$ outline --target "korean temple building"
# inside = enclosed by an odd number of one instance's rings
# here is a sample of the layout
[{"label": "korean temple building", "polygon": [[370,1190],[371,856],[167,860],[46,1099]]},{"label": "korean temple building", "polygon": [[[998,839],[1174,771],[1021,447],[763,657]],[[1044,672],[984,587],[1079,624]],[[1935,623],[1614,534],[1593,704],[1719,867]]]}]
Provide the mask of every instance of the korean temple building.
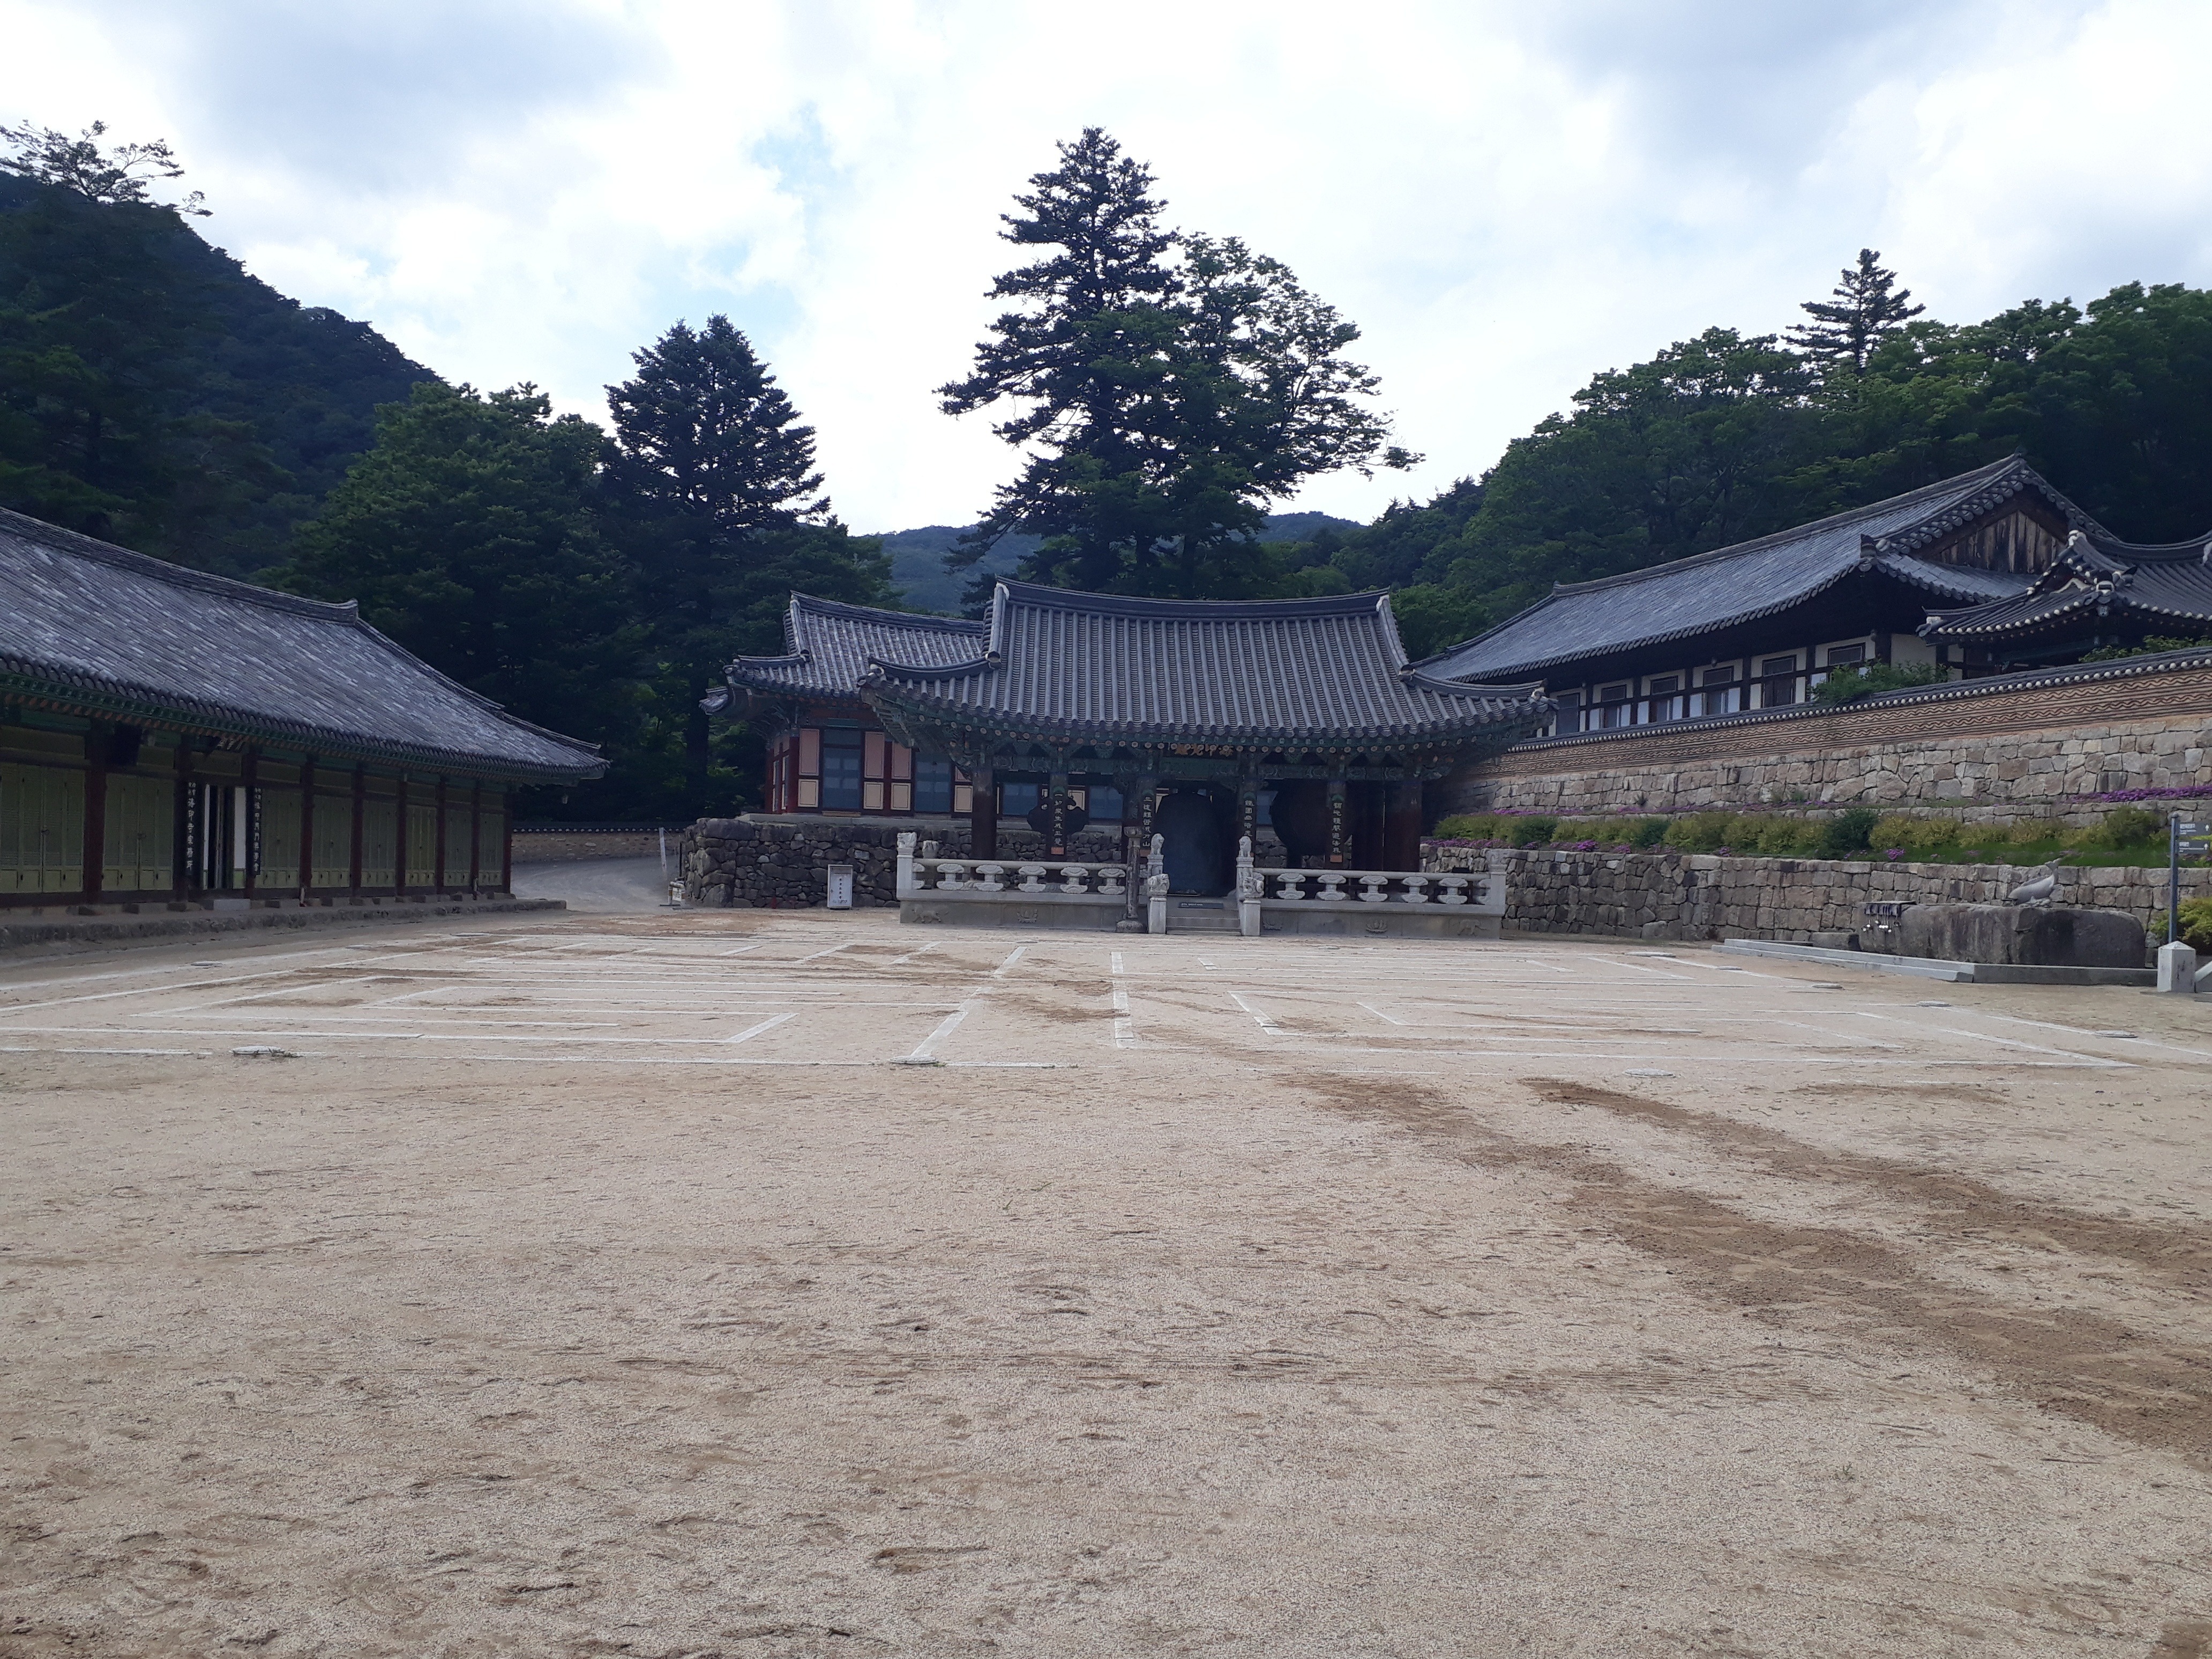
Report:
[{"label": "korean temple building", "polygon": [[1299,867],[1417,870],[1425,784],[1536,732],[1547,707],[1526,688],[1451,680],[1409,665],[1384,593],[1280,601],[1205,602],[1109,597],[1002,580],[984,622],[876,611],[794,595],[787,612],[786,653],[734,661],[711,708],[741,713],[769,732],[768,811],[968,819],[970,856],[996,858],[1001,817],[1025,821],[1055,859],[1086,826],[1162,835],[1176,891],[1222,891],[1239,841],[1267,824]]},{"label": "korean temple building", "polygon": [[593,747],[522,721],[428,667],[361,620],[354,605],[319,603],[182,568],[0,510],[0,906],[300,904],[505,892],[509,886],[513,790],[596,776],[604,765]]},{"label": "korean temple building", "polygon": [[1540,683],[1557,707],[1547,736],[1560,737],[1735,715],[1802,704],[1830,669],[1875,662],[1941,668],[1946,679],[1969,678],[2076,660],[2099,646],[2139,646],[2146,637],[2212,635],[2212,534],[2175,547],[2131,544],[2112,534],[2015,457],[1920,489],[1770,536],[1600,580],[1565,585],[1519,616],[1419,665],[1435,678]]}]

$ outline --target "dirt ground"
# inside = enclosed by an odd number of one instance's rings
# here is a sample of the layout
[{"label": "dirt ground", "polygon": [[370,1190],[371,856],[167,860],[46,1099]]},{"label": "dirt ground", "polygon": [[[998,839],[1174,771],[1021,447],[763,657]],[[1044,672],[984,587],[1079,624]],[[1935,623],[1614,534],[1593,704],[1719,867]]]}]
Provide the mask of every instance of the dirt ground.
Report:
[{"label": "dirt ground", "polygon": [[0,968],[0,1655],[647,1656],[1965,1655],[2203,1656],[2212,1652],[2212,1179],[2206,1133],[2212,1006],[2131,991],[1957,987],[1599,944],[1289,941],[902,930],[885,915],[633,913],[516,918],[401,938],[191,946]]}]

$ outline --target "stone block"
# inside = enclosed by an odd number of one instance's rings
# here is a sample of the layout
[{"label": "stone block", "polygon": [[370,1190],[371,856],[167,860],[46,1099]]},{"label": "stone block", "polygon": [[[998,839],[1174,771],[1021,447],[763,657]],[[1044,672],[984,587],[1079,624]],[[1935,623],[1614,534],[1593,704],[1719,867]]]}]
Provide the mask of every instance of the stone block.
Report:
[{"label": "stone block", "polygon": [[2142,968],[2147,945],[2142,923],[2131,915],[2113,910],[1989,903],[1946,902],[1910,906],[1905,912],[1898,927],[1898,951],[1905,956],[1999,964]]}]

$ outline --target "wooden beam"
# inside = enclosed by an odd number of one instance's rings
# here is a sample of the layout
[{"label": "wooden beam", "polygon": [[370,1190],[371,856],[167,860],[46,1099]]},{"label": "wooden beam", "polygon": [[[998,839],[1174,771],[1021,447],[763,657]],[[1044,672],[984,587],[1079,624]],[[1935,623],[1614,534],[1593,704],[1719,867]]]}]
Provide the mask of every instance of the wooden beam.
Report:
[{"label": "wooden beam", "polygon": [[398,777],[396,804],[396,842],[394,856],[394,898],[404,896],[410,872],[410,793],[408,776],[403,769]]},{"label": "wooden beam", "polygon": [[979,860],[995,860],[998,856],[997,839],[998,810],[995,770],[989,766],[971,769],[970,858]]},{"label": "wooden beam", "polygon": [[196,740],[188,734],[180,735],[174,754],[174,803],[173,818],[173,898],[182,902],[195,884],[193,866],[196,844],[192,831],[196,792],[193,774]]},{"label": "wooden beam", "polygon": [[94,721],[84,737],[85,793],[82,817],[81,891],[84,902],[97,902],[104,886],[107,763],[112,728],[104,722]]},{"label": "wooden beam", "polygon": [[358,898],[362,884],[364,847],[366,781],[364,766],[357,762],[352,772],[350,839],[349,875],[349,897]]},{"label": "wooden beam", "polygon": [[435,827],[434,840],[434,872],[433,891],[441,895],[446,890],[447,872],[446,836],[447,802],[447,781],[442,774],[436,781],[434,798]]},{"label": "wooden beam", "polygon": [[298,898],[302,904],[308,903],[313,892],[315,872],[315,758],[312,754],[304,757],[301,769],[301,797]]},{"label": "wooden beam", "polygon": [[468,884],[472,896],[479,886],[481,869],[481,828],[483,786],[481,779],[471,780],[471,794],[470,866]]},{"label": "wooden beam", "polygon": [[254,896],[257,878],[255,805],[258,790],[258,750],[249,745],[244,751],[242,764],[242,795],[239,799],[238,819],[232,830],[235,842],[242,849],[241,890],[249,902]]}]

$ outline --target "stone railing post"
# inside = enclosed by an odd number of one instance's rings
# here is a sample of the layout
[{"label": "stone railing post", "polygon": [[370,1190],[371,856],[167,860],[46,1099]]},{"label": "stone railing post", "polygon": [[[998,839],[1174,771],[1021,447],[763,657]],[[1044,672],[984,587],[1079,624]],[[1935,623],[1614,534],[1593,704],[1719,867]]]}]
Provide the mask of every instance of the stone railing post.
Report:
[{"label": "stone railing post", "polygon": [[1349,896],[1342,890],[1346,875],[1340,872],[1319,871],[1315,872],[1319,891],[1316,896],[1322,902],[1339,902],[1346,900]]},{"label": "stone railing post", "polygon": [[1370,872],[1362,872],[1357,876],[1361,890],[1357,896],[1360,902],[1369,903],[1381,903],[1386,901],[1385,887],[1389,879],[1388,876]]},{"label": "stone railing post", "polygon": [[919,836],[915,831],[899,833],[896,842],[896,864],[895,896],[902,902],[915,894],[915,854]]},{"label": "stone railing post", "polygon": [[1264,879],[1255,870],[1252,836],[1246,835],[1240,838],[1236,880],[1240,933],[1245,937],[1258,937],[1261,931],[1261,899],[1264,890]]}]

